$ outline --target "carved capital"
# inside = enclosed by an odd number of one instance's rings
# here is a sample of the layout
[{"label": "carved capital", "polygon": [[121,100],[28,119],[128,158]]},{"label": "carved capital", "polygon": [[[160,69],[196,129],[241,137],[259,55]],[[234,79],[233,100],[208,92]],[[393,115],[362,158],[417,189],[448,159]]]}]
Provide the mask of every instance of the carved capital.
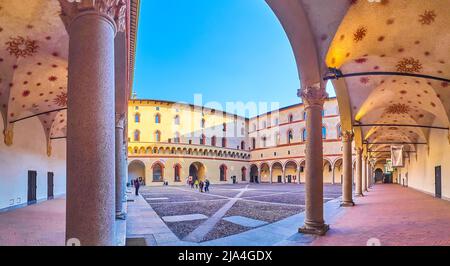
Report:
[{"label": "carved capital", "polygon": [[357,147],[356,149],[355,147],[356,154],[359,156],[363,155],[362,154],[362,148]]},{"label": "carved capital", "polygon": [[13,129],[10,125],[10,127],[5,128],[3,132],[4,136],[4,142],[7,146],[11,146],[13,143]]},{"label": "carved capital", "polygon": [[124,129],[125,125],[125,114],[120,114],[116,113],[115,116],[115,122],[116,128]]},{"label": "carved capital", "polygon": [[318,106],[323,107],[324,102],[327,97],[328,99],[328,95],[325,89],[326,88],[321,87],[320,84],[316,84],[311,86],[307,86],[303,88],[298,90],[298,96],[301,97],[306,107],[314,106]]},{"label": "carved capital", "polygon": [[73,19],[79,14],[86,11],[91,12],[95,12],[100,15],[105,16],[109,18],[115,22],[117,31],[125,31],[126,27],[126,0],[59,0],[61,7],[61,17],[67,29]]},{"label": "carved capital", "polygon": [[342,133],[342,140],[345,142],[351,142],[353,140],[354,134],[352,131],[348,130],[343,132]]}]

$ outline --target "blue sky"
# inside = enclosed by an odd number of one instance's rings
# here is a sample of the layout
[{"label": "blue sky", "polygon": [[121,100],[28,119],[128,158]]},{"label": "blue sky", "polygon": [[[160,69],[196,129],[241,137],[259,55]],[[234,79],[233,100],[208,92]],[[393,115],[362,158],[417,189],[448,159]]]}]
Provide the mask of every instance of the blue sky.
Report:
[{"label": "blue sky", "polygon": [[261,0],[145,0],[141,4],[135,74],[134,90],[140,98],[156,99],[194,103],[194,94],[201,93],[203,104],[212,101],[221,103],[225,106],[225,102],[278,102],[281,107],[297,103],[301,100],[295,95],[300,85],[292,49],[280,23],[266,3]]}]

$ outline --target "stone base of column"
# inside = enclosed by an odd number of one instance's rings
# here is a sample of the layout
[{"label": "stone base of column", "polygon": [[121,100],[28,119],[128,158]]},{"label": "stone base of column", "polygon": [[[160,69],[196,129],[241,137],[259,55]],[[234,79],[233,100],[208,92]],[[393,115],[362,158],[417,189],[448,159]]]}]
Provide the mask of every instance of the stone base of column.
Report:
[{"label": "stone base of column", "polygon": [[322,224],[312,223],[304,223],[306,224],[302,227],[298,229],[298,232],[304,234],[310,234],[315,235],[324,236],[329,229],[330,228],[328,224],[320,223]]},{"label": "stone base of column", "polygon": [[364,197],[364,194],[362,193],[360,194],[355,194],[355,197]]},{"label": "stone base of column", "polygon": [[341,202],[340,206],[343,207],[351,207],[355,206],[355,203],[353,201],[349,202],[345,201],[347,202],[342,201],[344,202]]},{"label": "stone base of column", "polygon": [[116,220],[126,220],[127,216],[125,212],[119,212],[117,213],[116,211]]}]

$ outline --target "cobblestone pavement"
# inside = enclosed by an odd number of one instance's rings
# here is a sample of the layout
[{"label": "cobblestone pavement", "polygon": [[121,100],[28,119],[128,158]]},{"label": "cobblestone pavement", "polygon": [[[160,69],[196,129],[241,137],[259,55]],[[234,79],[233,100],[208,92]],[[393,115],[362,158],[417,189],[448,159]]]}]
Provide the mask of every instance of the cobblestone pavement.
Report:
[{"label": "cobblestone pavement", "polygon": [[[254,227],[247,227],[226,221],[221,218],[233,216],[240,216],[254,219],[269,223],[273,223],[304,211],[304,184],[235,184],[233,185],[211,185],[209,193],[201,193],[197,190],[186,186],[176,187],[146,187],[141,190],[141,194],[148,203],[160,217],[179,215],[200,214],[206,215],[210,219],[189,221],[165,222],[170,229],[178,238],[186,241],[199,242],[213,240],[254,229]],[[340,196],[341,187],[337,185],[325,185],[324,191],[325,197],[325,202]]]},{"label": "cobblestone pavement", "polygon": [[318,238],[311,244],[320,246],[327,245],[366,245],[370,238],[370,244],[379,244],[389,246],[450,245],[450,202],[436,198],[415,190],[395,185],[388,185],[376,184],[373,189],[364,196],[355,198],[356,207],[346,208],[345,212],[331,224],[331,228],[325,237]]}]

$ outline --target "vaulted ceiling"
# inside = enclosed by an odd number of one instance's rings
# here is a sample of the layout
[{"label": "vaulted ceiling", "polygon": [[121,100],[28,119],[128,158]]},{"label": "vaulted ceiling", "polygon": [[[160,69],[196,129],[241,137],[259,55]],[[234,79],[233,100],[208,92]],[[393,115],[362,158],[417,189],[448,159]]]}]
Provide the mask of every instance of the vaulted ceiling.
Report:
[{"label": "vaulted ceiling", "polygon": [[44,131],[48,138],[53,137],[65,136],[66,120],[66,111],[64,110],[48,113],[47,112],[65,108],[67,103],[67,69],[68,37],[63,23],[60,18],[61,7],[58,1],[38,0],[24,0],[18,1],[0,0],[0,110],[5,122],[5,127],[15,121],[28,116],[42,113],[46,114],[38,116],[42,123]]}]

